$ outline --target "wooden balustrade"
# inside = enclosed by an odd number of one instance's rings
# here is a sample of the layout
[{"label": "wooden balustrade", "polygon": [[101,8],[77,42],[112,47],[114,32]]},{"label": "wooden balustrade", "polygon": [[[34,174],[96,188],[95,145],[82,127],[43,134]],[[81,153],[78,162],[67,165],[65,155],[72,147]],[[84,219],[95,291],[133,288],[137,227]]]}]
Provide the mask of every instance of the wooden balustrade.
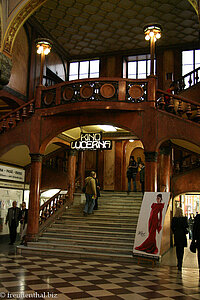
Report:
[{"label": "wooden balustrade", "polygon": [[34,112],[34,101],[35,101],[34,99],[24,104],[18,108],[9,113],[5,115],[0,118],[0,133],[2,133],[6,131],[10,128],[11,128],[15,127],[18,123],[22,122],[28,118],[31,117]]},{"label": "wooden balustrade", "polygon": [[200,67],[186,74],[180,78],[178,80],[174,81],[175,85],[176,93],[179,93],[185,89],[190,87],[200,82]]},{"label": "wooden balustrade", "polygon": [[158,89],[157,92],[157,100],[156,107],[160,109],[179,116],[185,119],[187,119],[195,122],[200,124],[200,103],[185,98],[177,95],[173,95],[164,91]]},{"label": "wooden balustrade", "polygon": [[59,192],[52,197],[41,206],[40,207],[39,220],[39,224],[41,225],[43,224],[53,215],[60,209],[65,205],[68,197],[67,193],[64,193],[59,191]]}]

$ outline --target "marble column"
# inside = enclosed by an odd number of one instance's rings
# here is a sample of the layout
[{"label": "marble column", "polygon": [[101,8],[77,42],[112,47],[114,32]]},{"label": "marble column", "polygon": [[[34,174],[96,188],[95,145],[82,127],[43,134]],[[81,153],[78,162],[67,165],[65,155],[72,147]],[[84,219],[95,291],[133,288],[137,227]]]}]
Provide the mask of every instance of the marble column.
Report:
[{"label": "marble column", "polygon": [[80,162],[79,166],[80,174],[79,173],[80,177],[80,183],[81,191],[82,189],[85,184],[85,151],[80,151],[79,156],[80,161],[79,164]]},{"label": "marble column", "polygon": [[26,236],[27,241],[33,241],[37,240],[39,229],[39,218],[40,198],[40,191],[41,179],[42,163],[42,159],[43,155],[39,154],[30,154],[31,158],[31,174],[30,187],[29,206],[28,217],[27,234],[27,238]]},{"label": "marble column", "polygon": [[171,164],[171,148],[169,147],[161,147],[160,150],[160,175],[160,191],[163,192],[169,192],[170,190],[170,182]]},{"label": "marble column", "polygon": [[72,205],[73,202],[75,189],[75,185],[76,167],[76,154],[77,152],[73,150],[70,150],[68,158],[68,193],[69,201]]},{"label": "marble column", "polygon": [[157,192],[157,159],[158,153],[156,152],[144,152],[145,156],[145,191],[148,192]]}]

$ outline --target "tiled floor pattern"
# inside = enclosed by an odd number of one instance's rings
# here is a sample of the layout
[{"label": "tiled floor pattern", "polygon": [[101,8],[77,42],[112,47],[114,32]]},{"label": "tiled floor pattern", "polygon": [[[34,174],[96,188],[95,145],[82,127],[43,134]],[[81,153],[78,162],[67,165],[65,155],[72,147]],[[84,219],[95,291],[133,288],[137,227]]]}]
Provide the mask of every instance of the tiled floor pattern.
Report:
[{"label": "tiled floor pattern", "polygon": [[59,300],[72,299],[86,299],[90,300],[95,299],[113,300],[122,299],[132,300],[149,299],[200,299],[200,289],[199,272],[197,268],[183,268],[183,272],[178,272],[176,267],[164,266],[154,267],[142,266],[135,263],[107,262],[72,259],[64,259],[57,257],[48,257],[12,255],[2,253],[0,256],[0,299],[55,299]]}]

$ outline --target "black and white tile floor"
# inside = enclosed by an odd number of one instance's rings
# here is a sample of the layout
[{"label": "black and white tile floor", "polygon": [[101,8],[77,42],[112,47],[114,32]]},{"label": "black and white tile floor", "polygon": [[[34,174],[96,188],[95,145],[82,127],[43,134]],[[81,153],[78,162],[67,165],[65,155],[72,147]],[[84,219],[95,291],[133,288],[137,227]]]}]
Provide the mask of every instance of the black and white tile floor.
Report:
[{"label": "black and white tile floor", "polygon": [[132,263],[82,260],[54,257],[43,257],[31,255],[23,256],[12,253],[0,252],[0,299],[54,299],[58,300],[73,299],[86,299],[90,300],[95,299],[113,300],[122,299],[130,300],[155,299],[159,300],[163,299],[200,299],[200,292],[199,269],[192,267],[184,267],[182,272],[178,272],[176,266],[159,266],[153,267]]}]

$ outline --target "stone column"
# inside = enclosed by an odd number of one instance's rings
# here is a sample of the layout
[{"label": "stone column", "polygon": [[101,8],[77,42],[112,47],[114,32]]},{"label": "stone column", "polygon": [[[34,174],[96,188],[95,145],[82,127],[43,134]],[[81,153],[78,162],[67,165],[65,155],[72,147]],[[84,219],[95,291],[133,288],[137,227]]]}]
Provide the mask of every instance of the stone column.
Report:
[{"label": "stone column", "polygon": [[147,192],[157,192],[157,159],[158,153],[156,152],[145,152],[145,190]]},{"label": "stone column", "polygon": [[115,144],[115,185],[114,190],[118,191],[122,191],[122,174],[123,156],[123,148],[122,141],[116,141]]},{"label": "stone column", "polygon": [[168,145],[168,147],[161,147],[160,152],[160,175],[160,191],[163,192],[169,192],[170,190],[170,182],[171,164],[171,149]]},{"label": "stone column", "polygon": [[79,168],[80,172],[80,183],[81,191],[85,183],[85,151],[80,151],[80,157],[79,155],[80,162],[80,166],[79,164],[80,170]]},{"label": "stone column", "polygon": [[76,151],[72,150],[70,150],[68,158],[68,194],[69,200],[72,205],[73,202],[75,189],[75,185],[76,167]]},{"label": "stone column", "polygon": [[30,189],[29,204],[28,219],[27,234],[27,238],[26,236],[27,241],[33,241],[37,240],[37,238],[39,230],[39,217],[40,197],[40,191],[41,179],[42,163],[42,159],[43,155],[39,154],[30,154],[31,158],[31,172]]}]

